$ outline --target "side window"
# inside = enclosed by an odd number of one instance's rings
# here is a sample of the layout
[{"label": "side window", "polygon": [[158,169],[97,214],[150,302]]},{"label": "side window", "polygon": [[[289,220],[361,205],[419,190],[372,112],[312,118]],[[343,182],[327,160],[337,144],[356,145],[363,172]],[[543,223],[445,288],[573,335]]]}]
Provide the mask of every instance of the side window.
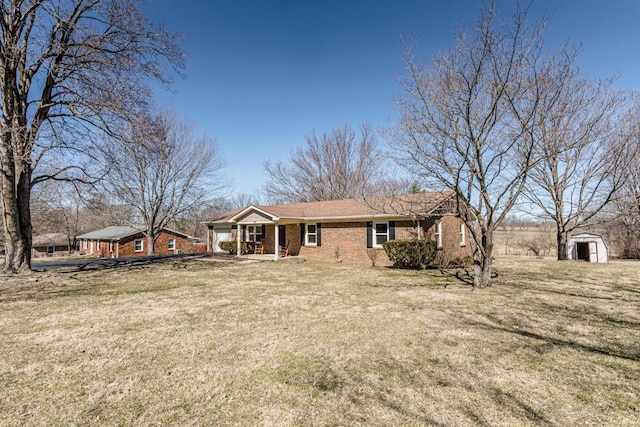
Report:
[{"label": "side window", "polygon": [[136,239],[134,242],[134,251],[137,252],[142,252],[143,250],[143,239]]},{"label": "side window", "polygon": [[169,238],[168,241],[168,249],[171,250],[175,250],[175,239],[173,238]]},{"label": "side window", "polygon": [[440,220],[436,220],[435,225],[435,241],[438,248],[442,248],[442,224]]},{"label": "side window", "polygon": [[466,242],[465,229],[465,225],[462,221],[460,224],[460,246],[465,246]]},{"label": "side window", "polygon": [[317,224],[307,224],[306,227],[306,244],[309,245],[317,245]]},{"label": "side window", "polygon": [[374,224],[374,234],[375,232],[374,240],[374,247],[382,247],[383,243],[389,240],[389,224],[386,222],[379,222]]}]

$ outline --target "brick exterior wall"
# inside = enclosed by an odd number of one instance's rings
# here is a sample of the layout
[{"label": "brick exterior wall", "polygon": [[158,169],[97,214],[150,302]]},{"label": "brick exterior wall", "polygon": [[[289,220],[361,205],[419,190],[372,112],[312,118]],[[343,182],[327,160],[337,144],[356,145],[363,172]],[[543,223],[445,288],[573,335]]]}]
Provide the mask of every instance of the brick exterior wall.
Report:
[{"label": "brick exterior wall", "polygon": [[[341,262],[351,265],[369,266],[373,263],[369,254],[376,256],[375,262],[376,266],[391,266],[392,262],[388,258],[383,248],[366,248],[367,234],[366,222],[356,222],[352,223],[322,223],[321,228],[321,246],[301,246],[300,255],[312,261],[323,262]],[[471,252],[467,244],[460,245],[460,221],[454,217],[443,217],[441,221],[442,243],[438,256],[439,262],[446,262],[452,258],[468,256]],[[420,229],[418,233],[418,224],[411,221],[395,221],[395,240],[417,239],[419,232],[422,239],[435,240],[436,217],[429,219],[420,221]],[[339,258],[336,257],[336,248],[339,248]]]},{"label": "brick exterior wall", "polygon": [[[281,247],[289,243],[289,255],[303,257],[313,262],[330,263],[340,262],[351,265],[370,266],[372,262],[369,256],[370,252],[377,254],[376,261],[376,266],[391,266],[392,262],[387,257],[384,249],[378,248],[367,249],[367,222],[335,222],[330,223],[321,223],[320,230],[321,246],[301,245],[301,224],[286,224],[285,241],[280,243]],[[436,221],[440,221],[441,227],[441,244],[438,255],[438,262],[445,263],[454,258],[467,256],[471,255],[467,233],[465,233],[465,244],[460,243],[460,220],[452,216],[445,216],[441,218],[431,218],[418,222],[408,221],[395,221],[395,240],[424,238],[435,241],[436,229]],[[262,241],[265,246],[265,253],[270,254],[274,253],[276,227],[272,225],[265,225],[265,235]],[[234,240],[237,234],[234,226],[232,233]],[[336,257],[336,249],[339,249],[339,257]]]},{"label": "brick exterior wall", "polygon": [[[147,255],[147,240],[143,233],[138,234],[127,237],[113,243],[113,253],[110,249],[110,243],[108,240],[94,241],[87,241],[87,249],[83,249],[83,240],[79,243],[81,255],[91,255],[103,258],[111,258],[115,257],[122,258]],[[184,236],[166,231],[163,231],[156,241],[154,254],[159,255],[169,255],[177,253],[192,253],[196,252],[195,244],[191,242]],[[143,239],[143,250],[139,252],[135,252],[135,241],[139,239]],[[168,241],[171,237],[175,239],[175,250],[168,249]],[[91,250],[93,245],[93,252]]]}]

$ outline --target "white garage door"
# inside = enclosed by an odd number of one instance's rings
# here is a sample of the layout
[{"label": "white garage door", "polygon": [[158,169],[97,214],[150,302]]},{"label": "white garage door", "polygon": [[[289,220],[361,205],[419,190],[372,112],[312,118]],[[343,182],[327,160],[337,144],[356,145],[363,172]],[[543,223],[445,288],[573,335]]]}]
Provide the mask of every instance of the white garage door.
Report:
[{"label": "white garage door", "polygon": [[213,252],[224,252],[219,248],[219,243],[223,241],[232,241],[232,233],[230,227],[224,227],[222,228],[214,228],[214,243]]}]

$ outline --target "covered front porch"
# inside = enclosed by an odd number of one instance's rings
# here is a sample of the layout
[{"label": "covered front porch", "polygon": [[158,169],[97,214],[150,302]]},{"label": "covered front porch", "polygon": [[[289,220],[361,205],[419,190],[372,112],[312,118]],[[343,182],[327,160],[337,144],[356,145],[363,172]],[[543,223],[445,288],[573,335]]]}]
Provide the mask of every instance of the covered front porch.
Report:
[{"label": "covered front porch", "polygon": [[300,233],[300,225],[296,223],[291,223],[254,207],[251,208],[237,214],[231,221],[235,222],[236,252],[238,256],[258,256],[262,258],[277,260],[290,255],[297,255],[299,251]]},{"label": "covered front porch", "polygon": [[301,243],[301,236],[303,225],[297,220],[278,217],[255,206],[251,206],[224,220],[210,223],[209,228],[210,234],[207,241],[212,251],[222,249],[240,257],[254,256],[261,260],[277,260],[284,257],[299,255]]},{"label": "covered front porch", "polygon": [[252,255],[269,257],[275,260],[285,257],[298,255],[300,250],[300,228],[299,224],[291,224],[269,223],[265,222],[261,223],[238,223],[234,228],[234,233],[237,247],[236,254],[241,255]]}]

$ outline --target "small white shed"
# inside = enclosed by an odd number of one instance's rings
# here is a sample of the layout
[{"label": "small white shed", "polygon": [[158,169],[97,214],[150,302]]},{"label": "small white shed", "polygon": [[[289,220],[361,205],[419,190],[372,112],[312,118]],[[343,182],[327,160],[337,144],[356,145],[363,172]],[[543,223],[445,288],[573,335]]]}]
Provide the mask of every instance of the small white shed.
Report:
[{"label": "small white shed", "polygon": [[573,235],[569,238],[567,246],[568,259],[585,261],[595,263],[604,263],[608,262],[608,248],[601,235],[594,233],[585,232]]}]

